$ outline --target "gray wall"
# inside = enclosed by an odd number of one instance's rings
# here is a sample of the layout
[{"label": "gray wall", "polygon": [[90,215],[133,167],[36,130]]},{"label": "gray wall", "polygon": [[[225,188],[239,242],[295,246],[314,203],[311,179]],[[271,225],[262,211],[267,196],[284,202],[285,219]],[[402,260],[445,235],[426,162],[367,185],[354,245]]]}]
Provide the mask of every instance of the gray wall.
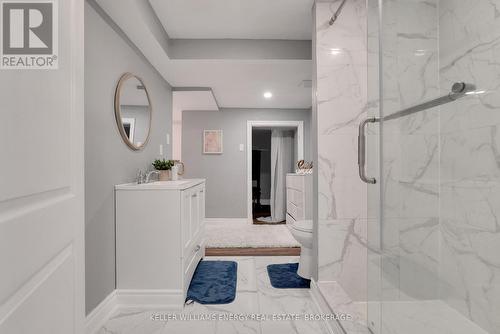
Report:
[{"label": "gray wall", "polygon": [[[147,168],[150,162],[159,155],[159,145],[163,144],[169,158],[171,149],[166,144],[166,133],[171,133],[171,88],[127,40],[104,20],[93,7],[93,3],[86,2],[85,7],[85,158],[86,270],[86,308],[87,314],[98,305],[115,287],[114,202],[113,185],[134,180],[137,170]],[[117,81],[124,72],[132,72],[142,78],[150,94],[153,107],[153,123],[150,141],[144,150],[137,152],[131,151],[122,141],[114,119],[113,102],[114,92]]]},{"label": "gray wall", "polygon": [[304,59],[311,60],[311,40],[274,40],[229,39],[169,39],[169,45],[168,54],[171,59]]},{"label": "gray wall", "polygon": [[[311,113],[310,109],[221,109],[221,111],[183,111],[182,157],[186,168],[185,178],[200,177],[207,179],[206,218],[247,218],[247,199],[246,128],[248,120],[295,120],[304,121],[304,151],[305,159],[310,160],[311,156],[310,127]],[[224,153],[220,155],[202,155],[202,138],[204,129],[222,129]],[[239,144],[244,144],[245,149],[243,152],[239,151]]]}]

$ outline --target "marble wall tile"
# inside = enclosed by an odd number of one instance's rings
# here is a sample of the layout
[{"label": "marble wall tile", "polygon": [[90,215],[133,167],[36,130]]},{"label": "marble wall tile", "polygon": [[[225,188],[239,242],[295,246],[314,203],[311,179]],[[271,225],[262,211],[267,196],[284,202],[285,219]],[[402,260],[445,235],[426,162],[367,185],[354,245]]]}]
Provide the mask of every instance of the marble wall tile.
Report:
[{"label": "marble wall tile", "polygon": [[[440,138],[441,152],[441,182],[447,184],[463,180],[482,182],[486,184],[491,181],[500,180],[500,156],[499,152],[500,136],[500,125],[493,125],[485,127],[448,133],[442,133]],[[460,108],[460,105],[455,106]]]},{"label": "marble wall tile", "polygon": [[[362,17],[361,10],[366,4],[354,1],[343,15],[352,18],[349,24],[339,24],[337,30],[326,25],[331,13],[331,4],[318,3],[316,8],[317,36],[319,43],[318,63],[319,197],[319,248],[320,280],[336,281],[351,298],[362,301],[366,294],[373,300],[397,301],[441,299],[464,316],[491,333],[500,333],[500,264],[496,255],[500,252],[500,230],[498,219],[500,210],[500,106],[500,2],[488,0],[471,1],[465,0],[383,0],[383,19],[379,37],[377,25],[368,24],[366,39],[361,38],[362,25],[354,22]],[[475,83],[480,94],[472,94],[458,101],[383,124],[381,129],[372,126],[368,131],[371,137],[369,172],[378,175],[377,158],[381,151],[380,196],[357,182],[355,147],[358,123],[368,114],[378,115],[378,39],[382,41],[382,102],[385,115],[449,92],[452,82],[461,81]],[[366,224],[366,217],[377,218],[379,199],[382,204],[382,224]],[[362,280],[353,279],[354,271],[366,278],[369,291],[359,289]],[[368,11],[368,21],[376,22],[376,12]],[[362,52],[369,54],[365,65],[362,59]],[[380,132],[381,145],[375,141]]]},{"label": "marble wall tile", "polygon": [[498,256],[500,249],[500,227],[498,220],[500,213],[500,206],[496,204],[500,199],[500,182],[491,182],[486,185],[482,182],[464,181],[458,181],[452,184],[443,185],[441,193],[441,228],[442,232],[441,239],[442,248],[441,253],[441,298],[464,315],[492,333],[498,333],[500,326],[498,316],[500,309],[500,263]]},{"label": "marble wall tile", "polygon": [[[367,1],[367,105],[366,112],[368,117],[380,117],[379,80],[379,73],[380,69],[379,58],[379,9],[377,1]],[[370,261],[378,263],[380,244],[378,219],[380,212],[380,181],[375,184],[367,187],[367,216],[368,220],[367,233],[367,242],[371,243],[369,247],[367,256],[372,258],[367,260],[367,272],[374,268],[370,265]],[[380,129],[379,124],[371,124],[367,127],[366,134],[366,175],[378,178],[380,173]],[[366,277],[374,277],[368,273]],[[376,294],[379,291],[371,291]],[[373,251],[370,251],[370,246]]]},{"label": "marble wall tile", "polygon": [[341,272],[340,272],[338,280],[354,301],[367,301],[367,258],[368,254],[367,233],[367,225],[368,223],[366,219],[356,219],[350,224],[346,240],[347,244],[344,244],[344,264]]},{"label": "marble wall tile", "polygon": [[[440,239],[439,221],[438,217],[426,219],[405,219],[401,221],[399,226],[400,240],[399,268],[400,274],[400,289],[411,300],[422,300],[437,299],[439,286],[437,283],[439,279],[439,245]],[[402,294],[399,299],[404,301]]]},{"label": "marble wall tile", "polygon": [[345,291],[349,294],[352,300],[361,301],[366,301],[367,297],[367,251],[368,247],[367,240],[367,219],[345,219],[326,221],[320,225],[320,235],[324,238],[324,242],[320,243],[319,254],[329,254],[329,257],[324,256],[320,257],[319,270],[321,281],[335,281],[342,286]]},{"label": "marble wall tile", "polygon": [[[382,268],[381,293],[382,300],[396,300],[438,298],[438,263],[439,253],[439,111],[436,108],[383,123],[381,132],[382,160],[381,167],[382,207],[381,244],[382,248],[380,264]],[[383,1],[383,19],[381,27],[382,53],[382,74],[383,84],[381,97],[383,102],[382,114],[387,115],[435,97],[439,95],[438,10],[438,1],[394,1]]]},{"label": "marble wall tile", "polygon": [[[359,0],[354,0],[345,5],[341,15],[332,27],[328,23],[338,4],[332,3],[316,3],[316,40],[317,46],[316,50],[318,117],[318,134],[346,133],[351,134],[357,133],[357,127],[366,112],[367,80],[367,61],[366,2]],[[319,141],[319,144],[328,145]]]},{"label": "marble wall tile", "polygon": [[474,83],[480,91],[485,93],[476,96],[472,95],[453,105],[448,105],[441,110],[441,129],[443,133],[496,125],[500,124],[500,115],[498,111],[500,104],[500,83],[498,75],[500,71],[500,20],[498,16],[498,1],[479,0],[472,2],[465,0],[441,0],[439,12],[440,34],[440,65],[441,89],[447,89],[454,81],[464,81]]},{"label": "marble wall tile", "polygon": [[320,210],[319,215],[320,219],[340,219],[362,217],[366,217],[367,196],[366,191],[366,185],[359,179],[357,165],[357,134],[336,133],[329,135],[319,135],[319,140],[322,144],[318,148],[318,174],[319,202]]},{"label": "marble wall tile", "polygon": [[366,238],[367,192],[366,185],[359,179],[357,164],[357,145],[358,125],[367,115],[367,111],[375,105],[367,103],[367,35],[366,0],[354,0],[346,3],[341,15],[332,27],[327,23],[339,4],[335,3],[317,2],[315,6],[316,32],[317,100],[318,154],[317,168],[318,178],[318,226],[318,256],[320,281],[338,281],[355,299],[366,300]]},{"label": "marble wall tile", "polygon": [[348,239],[348,235],[349,227],[352,222],[351,220],[320,220],[319,229],[319,233],[320,239],[318,253],[319,251],[319,281],[337,281],[342,269],[345,251],[344,247]]},{"label": "marble wall tile", "polygon": [[[383,114],[387,115],[409,106],[419,103],[427,99],[434,98],[439,91],[438,76],[437,27],[437,0],[431,1],[383,1],[383,22],[381,28],[383,71],[382,70],[383,86],[382,98],[384,103]],[[436,120],[438,113],[434,110],[428,110],[400,119],[391,121],[384,130],[389,132],[399,130],[401,134],[426,132],[427,133],[436,133],[438,128]]]},{"label": "marble wall tile", "polygon": [[441,108],[440,145],[441,149],[440,170],[441,182],[440,186],[441,266],[440,276],[441,282],[440,297],[449,305],[490,333],[500,333],[500,264],[498,257],[500,250],[500,230],[498,218],[500,213],[500,155],[498,149],[500,142],[500,91],[500,61],[500,2],[483,0],[473,2],[462,0],[439,0],[440,87],[444,91],[455,81],[473,82],[481,94],[474,94]]}]

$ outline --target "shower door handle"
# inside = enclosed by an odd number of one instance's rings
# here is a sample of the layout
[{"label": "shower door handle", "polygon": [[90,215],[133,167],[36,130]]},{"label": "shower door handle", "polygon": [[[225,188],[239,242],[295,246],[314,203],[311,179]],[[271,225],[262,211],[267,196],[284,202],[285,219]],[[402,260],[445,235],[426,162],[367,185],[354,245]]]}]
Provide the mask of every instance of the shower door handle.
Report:
[{"label": "shower door handle", "polygon": [[375,184],[377,179],[371,178],[366,176],[366,143],[365,128],[368,123],[372,123],[377,122],[377,118],[371,117],[373,118],[368,118],[362,121],[359,126],[358,143],[358,161],[359,175],[361,180],[366,183],[371,184]]}]

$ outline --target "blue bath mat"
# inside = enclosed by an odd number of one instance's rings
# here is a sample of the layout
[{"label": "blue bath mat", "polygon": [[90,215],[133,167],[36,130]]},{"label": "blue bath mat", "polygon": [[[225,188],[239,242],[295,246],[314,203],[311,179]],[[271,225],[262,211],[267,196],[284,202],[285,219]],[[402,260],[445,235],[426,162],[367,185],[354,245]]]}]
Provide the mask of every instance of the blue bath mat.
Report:
[{"label": "blue bath mat", "polygon": [[273,264],[267,266],[267,270],[270,278],[271,284],[274,288],[280,288],[284,289],[289,288],[310,288],[310,280],[300,277],[297,273],[298,263],[286,263],[284,264]]},{"label": "blue bath mat", "polygon": [[186,299],[186,302],[195,301],[201,304],[225,304],[233,302],[235,298],[237,281],[237,263],[233,261],[201,261],[197,266],[190,284]]}]

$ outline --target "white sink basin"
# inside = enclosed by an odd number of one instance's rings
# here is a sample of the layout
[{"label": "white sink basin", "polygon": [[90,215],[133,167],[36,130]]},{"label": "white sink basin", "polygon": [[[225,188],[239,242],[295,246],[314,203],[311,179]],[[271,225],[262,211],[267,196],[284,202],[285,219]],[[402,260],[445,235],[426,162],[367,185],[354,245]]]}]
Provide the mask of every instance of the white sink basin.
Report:
[{"label": "white sink basin", "polygon": [[147,190],[170,189],[186,189],[201,183],[205,181],[204,179],[183,179],[185,180],[167,181],[158,181],[147,183],[139,184],[135,183],[131,183],[116,185],[114,189],[121,190]]}]

